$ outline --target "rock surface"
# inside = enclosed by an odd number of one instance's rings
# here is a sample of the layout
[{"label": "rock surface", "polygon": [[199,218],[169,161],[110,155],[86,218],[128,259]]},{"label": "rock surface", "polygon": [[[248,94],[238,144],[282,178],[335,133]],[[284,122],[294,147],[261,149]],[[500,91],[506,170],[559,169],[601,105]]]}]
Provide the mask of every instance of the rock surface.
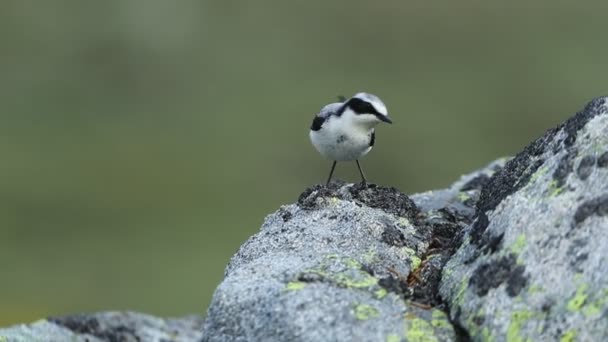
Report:
[{"label": "rock surface", "polygon": [[284,206],[265,220],[260,232],[243,245],[227,267],[225,278],[214,295],[205,326],[205,341],[322,341],[327,340],[386,341],[454,341],[460,333],[452,325],[442,309],[441,299],[437,296],[441,269],[450,256],[460,244],[463,230],[471,223],[475,214],[474,205],[484,183],[505,163],[503,159],[463,178],[448,189],[416,195],[411,199],[394,188],[333,183],[330,187],[317,186],[304,192],[296,204]]},{"label": "rock surface", "polygon": [[468,331],[473,340],[498,341],[608,341],[608,251],[608,169],[605,162],[608,157],[608,98],[601,98],[592,102],[583,110],[527,147],[490,180],[481,193],[475,222],[468,231],[463,244],[444,269],[441,293],[449,304],[451,317]]},{"label": "rock surface", "polygon": [[395,189],[371,185],[335,183],[306,190],[295,204],[287,205],[267,217],[260,231],[243,244],[226,269],[225,278],[216,290],[206,318],[162,319],[135,313],[103,313],[50,319],[0,330],[0,342],[37,340],[52,341],[351,341],[601,341],[608,340],[608,235],[608,98],[598,98],[560,126],[547,132],[512,159],[501,159],[460,179],[447,189],[406,196]]},{"label": "rock surface", "polygon": [[27,342],[32,341],[61,342],[65,341],[76,342],[129,342],[158,341],[189,342],[200,341],[202,337],[202,331],[203,319],[195,316],[176,319],[163,319],[144,314],[132,312],[106,312],[102,313],[88,314],[51,318],[28,324],[18,325],[0,330],[0,342]]}]

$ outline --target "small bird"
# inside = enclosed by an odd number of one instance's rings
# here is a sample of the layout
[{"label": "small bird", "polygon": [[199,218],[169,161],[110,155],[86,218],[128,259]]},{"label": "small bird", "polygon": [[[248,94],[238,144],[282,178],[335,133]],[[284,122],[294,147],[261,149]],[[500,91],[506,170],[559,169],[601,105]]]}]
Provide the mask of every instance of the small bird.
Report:
[{"label": "small bird", "polygon": [[385,105],[377,96],[367,93],[361,92],[348,99],[339,96],[341,102],[333,103],[324,106],[314,119],[310,129],[310,140],[319,153],[333,162],[327,182],[329,184],[338,161],[356,161],[362,179],[362,183],[366,184],[367,180],[362,170],[358,159],[368,153],[372,148],[375,142],[375,126],[381,122],[392,123]]}]

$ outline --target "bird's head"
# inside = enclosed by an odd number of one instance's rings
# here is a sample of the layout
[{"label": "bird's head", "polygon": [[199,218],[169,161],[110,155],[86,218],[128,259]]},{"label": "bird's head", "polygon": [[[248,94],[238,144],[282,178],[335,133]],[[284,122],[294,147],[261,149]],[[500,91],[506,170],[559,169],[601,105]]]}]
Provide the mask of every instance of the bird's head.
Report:
[{"label": "bird's head", "polygon": [[371,128],[381,122],[392,123],[392,120],[389,118],[386,106],[378,97],[372,94],[360,92],[349,99],[343,102],[342,115],[346,115],[350,117],[349,119],[352,120],[353,124]]}]

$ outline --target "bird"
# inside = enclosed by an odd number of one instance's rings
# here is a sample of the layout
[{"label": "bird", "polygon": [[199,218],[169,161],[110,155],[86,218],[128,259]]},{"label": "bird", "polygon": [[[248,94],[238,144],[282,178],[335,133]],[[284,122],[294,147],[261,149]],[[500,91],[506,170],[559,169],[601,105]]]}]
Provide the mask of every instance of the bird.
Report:
[{"label": "bird", "polygon": [[358,159],[367,154],[375,144],[375,126],[382,122],[392,124],[392,120],[388,114],[387,107],[378,96],[369,93],[359,92],[350,98],[338,97],[340,102],[331,103],[324,106],[314,118],[311,126],[309,136],[313,145],[320,154],[333,162],[326,185],[330,184],[336,165],[338,161],[356,161],[362,184],[366,184],[367,180]]}]

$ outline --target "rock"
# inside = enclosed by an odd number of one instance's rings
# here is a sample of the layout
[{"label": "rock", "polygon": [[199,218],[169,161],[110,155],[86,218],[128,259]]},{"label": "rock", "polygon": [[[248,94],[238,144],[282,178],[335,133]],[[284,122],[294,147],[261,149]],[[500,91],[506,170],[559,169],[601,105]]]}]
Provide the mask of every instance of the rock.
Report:
[{"label": "rock", "polygon": [[225,278],[215,292],[204,323],[200,318],[162,319],[135,313],[104,313],[53,318],[0,330],[0,342],[29,340],[62,341],[407,341],[603,341],[608,340],[608,237],[608,98],[598,98],[557,128],[548,131],[512,159],[502,159],[463,177],[448,188],[407,196],[396,189],[372,185],[336,183],[308,188],[294,204],[284,206],[267,217],[260,231],[243,244],[226,269]]},{"label": "rock", "polygon": [[164,319],[133,312],[106,312],[104,313],[86,314],[47,319],[24,325],[18,325],[0,330],[0,342],[27,341],[36,341],[111,342],[118,341],[123,342],[156,341],[191,342],[201,341],[203,319],[195,316],[178,319]]},{"label": "rock", "polygon": [[214,294],[205,325],[205,341],[320,341],[324,340],[367,341],[454,341],[458,335],[443,311],[437,308],[441,303],[438,293],[441,268],[460,244],[463,229],[472,221],[475,213],[474,206],[482,186],[506,160],[502,160],[465,177],[448,189],[416,195],[411,198],[393,188],[335,183],[328,187],[317,186],[304,191],[296,204],[284,206],[266,219],[259,233],[249,239],[232,259],[226,270],[225,278]]},{"label": "rock", "polygon": [[477,341],[608,341],[608,250],[608,169],[604,168],[608,146],[608,98],[600,98],[591,102],[580,112],[527,147],[493,176],[483,188],[477,207],[476,221],[468,229],[463,244],[444,268],[440,292],[450,308],[450,317]]}]

